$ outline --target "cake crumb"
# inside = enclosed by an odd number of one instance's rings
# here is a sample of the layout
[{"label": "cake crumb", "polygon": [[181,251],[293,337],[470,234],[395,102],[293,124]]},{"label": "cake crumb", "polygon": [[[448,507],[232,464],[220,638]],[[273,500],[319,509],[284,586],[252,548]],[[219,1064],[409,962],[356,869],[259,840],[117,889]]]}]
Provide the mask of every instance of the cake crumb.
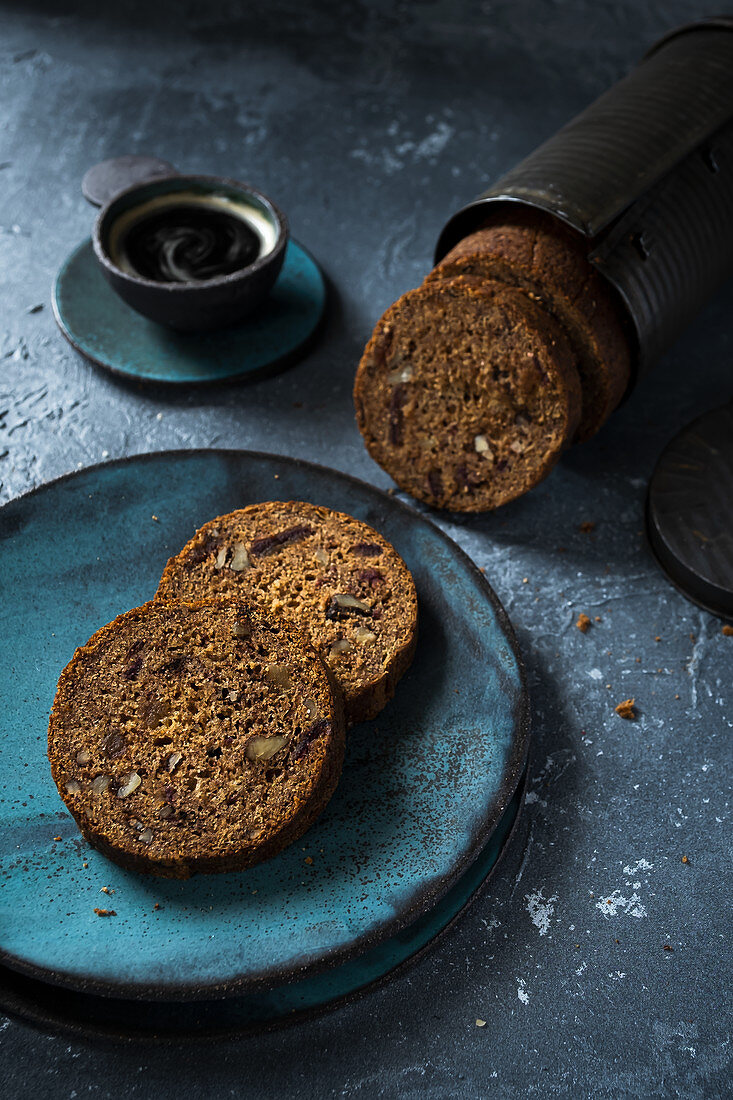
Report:
[{"label": "cake crumb", "polygon": [[658,635],[654,637],[655,642],[660,642],[661,640],[661,636]]},{"label": "cake crumb", "polygon": [[100,892],[102,892],[108,895],[111,895],[115,893],[115,891],[107,886],[102,886],[104,887],[100,888]]},{"label": "cake crumb", "polygon": [[667,952],[671,952],[673,951],[673,947],[672,946],[668,944],[664,944],[663,946],[663,950]]},{"label": "cake crumb", "polygon": [[579,525],[579,529],[581,533],[588,534],[595,530],[596,524],[594,521],[590,521],[586,520]]},{"label": "cake crumb", "polygon": [[94,907],[94,912],[97,916],[102,917],[110,917],[118,915],[115,910],[109,909],[98,908]]},{"label": "cake crumb", "polygon": [[725,624],[722,628],[722,634],[726,636],[733,636],[733,627],[729,624]]},{"label": "cake crumb", "polygon": [[577,629],[583,633],[587,632],[591,624],[591,621],[588,615],[584,613],[580,613],[576,623]]},{"label": "cake crumb", "polygon": [[684,864],[689,864],[689,858],[685,855],[684,854],[681,858],[681,862]]},{"label": "cake crumb", "polygon": [[62,840],[62,837],[59,835],[60,836],[56,836],[52,839],[56,842],[58,842]]},{"label": "cake crumb", "polygon": [[630,720],[635,720],[637,716],[634,696],[621,702],[615,707],[615,711],[622,718]]},{"label": "cake crumb", "polygon": [[151,516],[152,521],[157,522],[159,522],[159,519],[157,515],[153,514]]},{"label": "cake crumb", "polygon": [[476,1027],[481,1028],[485,1027],[486,1025],[486,1020],[480,1018],[476,1018],[475,1025]]},{"label": "cake crumb", "polygon": [[308,865],[312,865],[313,863],[313,858],[310,856],[306,856],[304,862]]},{"label": "cake crumb", "polygon": [[159,911],[161,908],[160,904],[159,903],[155,903],[153,907],[154,912],[155,911]]},{"label": "cake crumb", "polygon": [[602,620],[601,616],[596,615],[595,617],[594,615],[594,621],[597,622],[601,622]]}]

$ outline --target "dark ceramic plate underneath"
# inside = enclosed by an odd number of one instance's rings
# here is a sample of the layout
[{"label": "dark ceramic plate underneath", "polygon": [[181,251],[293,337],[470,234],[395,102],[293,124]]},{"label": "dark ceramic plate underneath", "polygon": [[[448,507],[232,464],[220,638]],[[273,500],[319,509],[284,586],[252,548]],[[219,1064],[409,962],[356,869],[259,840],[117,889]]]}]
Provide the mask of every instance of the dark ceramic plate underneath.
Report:
[{"label": "dark ceramic plate underneath", "polygon": [[[5,589],[0,611],[0,695],[14,704],[0,708],[0,879],[2,911],[0,960],[30,976],[89,993],[162,1000],[204,999],[282,985],[351,960],[401,934],[445,897],[483,852],[518,787],[528,747],[528,708],[523,672],[509,621],[485,580],[461,550],[424,518],[381,492],[342,474],[296,460],[244,452],[202,451],[140,456],[69,475],[0,509],[0,567]],[[376,526],[395,544],[415,576],[420,601],[421,633],[415,661],[393,700],[376,721],[351,730],[343,778],[328,809],[302,841],[266,863],[242,873],[173,882],[125,872],[88,847],[58,797],[45,756],[47,718],[59,673],[78,645],[113,616],[152,597],[165,562],[203,521],[244,504],[267,499],[304,499],[348,512]],[[97,918],[94,907],[115,908],[117,917]]]},{"label": "dark ceramic plate underneath", "polygon": [[81,354],[99,366],[137,381],[179,385],[201,384],[264,376],[294,363],[308,347],[317,330],[324,311],[326,295],[323,277],[315,260],[295,240],[288,243],[284,264],[270,297],[259,310],[242,325],[207,333],[180,333],[156,324],[137,313],[119,298],[100,272],[90,238],[75,249],[63,264],[57,276],[53,296],[54,315],[64,336]]}]

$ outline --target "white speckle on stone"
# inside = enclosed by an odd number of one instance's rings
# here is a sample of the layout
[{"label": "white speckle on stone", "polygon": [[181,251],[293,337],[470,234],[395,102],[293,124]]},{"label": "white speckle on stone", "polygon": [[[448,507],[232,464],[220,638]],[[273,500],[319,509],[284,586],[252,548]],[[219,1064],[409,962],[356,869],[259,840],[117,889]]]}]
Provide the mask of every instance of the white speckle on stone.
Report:
[{"label": "white speckle on stone", "polygon": [[648,914],[638,894],[634,892],[630,898],[624,897],[618,889],[595,903],[595,907],[607,918],[615,917],[621,914],[639,918],[646,917]]},{"label": "white speckle on stone", "polygon": [[601,680],[603,676],[602,671],[597,668],[592,668],[588,674],[591,678],[597,681]]},{"label": "white speckle on stone", "polygon": [[530,917],[541,935],[546,935],[549,930],[550,920],[554,913],[554,902],[557,901],[557,896],[553,895],[549,898],[545,899],[542,888],[532,894],[524,896]]},{"label": "white speckle on stone", "polygon": [[583,962],[580,967],[575,970],[576,976],[581,976],[587,969],[587,963]]},{"label": "white speckle on stone", "polygon": [[518,977],[518,984],[517,995],[519,1000],[525,1005],[529,1004],[529,995],[526,990],[525,981]]},{"label": "white speckle on stone", "polygon": [[421,158],[432,157],[439,155],[453,136],[454,130],[448,123],[441,121],[437,125],[434,131],[417,144],[414,155]]},{"label": "white speckle on stone", "polygon": [[156,420],[158,421],[162,421],[163,417],[163,413],[159,411],[156,415]]},{"label": "white speckle on stone", "polygon": [[525,804],[532,804],[537,803],[543,807],[547,807],[547,802],[539,797],[536,791],[531,791],[526,794],[525,799]]},{"label": "white speckle on stone", "polygon": [[643,858],[632,865],[625,865],[622,872],[626,875],[631,876],[636,874],[640,871],[645,871],[652,870],[654,865],[650,862]]}]

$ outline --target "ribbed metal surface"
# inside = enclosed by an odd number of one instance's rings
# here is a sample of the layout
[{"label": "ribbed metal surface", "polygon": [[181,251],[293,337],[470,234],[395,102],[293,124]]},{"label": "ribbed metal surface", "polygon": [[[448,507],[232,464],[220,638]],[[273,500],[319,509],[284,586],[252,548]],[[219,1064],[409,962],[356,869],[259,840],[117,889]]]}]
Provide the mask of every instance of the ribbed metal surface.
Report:
[{"label": "ribbed metal surface", "polygon": [[639,373],[649,368],[674,339],[733,266],[733,18],[724,17],[684,28],[658,43],[638,67],[447,223],[438,243],[436,261],[485,218],[488,205],[509,201],[543,209],[578,229],[589,239],[589,257],[617,289],[627,306],[638,343],[636,365]]},{"label": "ribbed metal surface", "polygon": [[639,373],[648,370],[679,335],[724,278],[733,270],[733,123],[731,123],[684,160],[629,211],[591,253],[590,258],[608,278],[626,303],[637,336]]},{"label": "ribbed metal surface", "polygon": [[671,441],[660,458],[650,483],[647,509],[648,529],[651,544],[661,564],[672,580],[689,598],[717,614],[733,618],[733,403],[706,414],[687,427]]}]

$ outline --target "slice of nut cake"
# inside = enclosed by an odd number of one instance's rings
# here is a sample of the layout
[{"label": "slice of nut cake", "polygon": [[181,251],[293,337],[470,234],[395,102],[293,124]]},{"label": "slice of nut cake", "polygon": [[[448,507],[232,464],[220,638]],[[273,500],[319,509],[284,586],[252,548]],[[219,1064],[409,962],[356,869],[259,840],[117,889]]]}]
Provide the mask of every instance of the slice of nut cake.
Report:
[{"label": "slice of nut cake", "polygon": [[337,784],[343,762],[344,728],[341,697],[326,668],[303,634],[288,624],[237,598],[226,602],[150,603],[131,610],[97,632],[75,655],[61,676],[50,719],[48,749],[53,777],[61,795],[86,838],[105,855],[132,870],[181,879],[197,872],[237,871],[270,857],[301,836],[325,807]]},{"label": "slice of nut cake", "polygon": [[272,612],[289,618],[306,632],[343,692],[347,722],[352,723],[374,717],[394,694],[395,686],[412,661],[417,633],[417,599],[412,576],[394,547],[372,527],[350,516],[308,503],[291,501],[256,504],[219,517],[204,525],[166,566],[155,598],[159,600],[198,599],[211,596],[252,598]]},{"label": "slice of nut cake", "polygon": [[448,281],[430,281],[402,296],[380,319],[364,352],[356,376],[354,394],[357,422],[370,454],[408,494],[436,507],[466,512],[491,510],[525,493],[546,476],[575,436],[581,412],[581,392],[575,357],[559,324],[523,291],[500,283],[459,277]]}]

